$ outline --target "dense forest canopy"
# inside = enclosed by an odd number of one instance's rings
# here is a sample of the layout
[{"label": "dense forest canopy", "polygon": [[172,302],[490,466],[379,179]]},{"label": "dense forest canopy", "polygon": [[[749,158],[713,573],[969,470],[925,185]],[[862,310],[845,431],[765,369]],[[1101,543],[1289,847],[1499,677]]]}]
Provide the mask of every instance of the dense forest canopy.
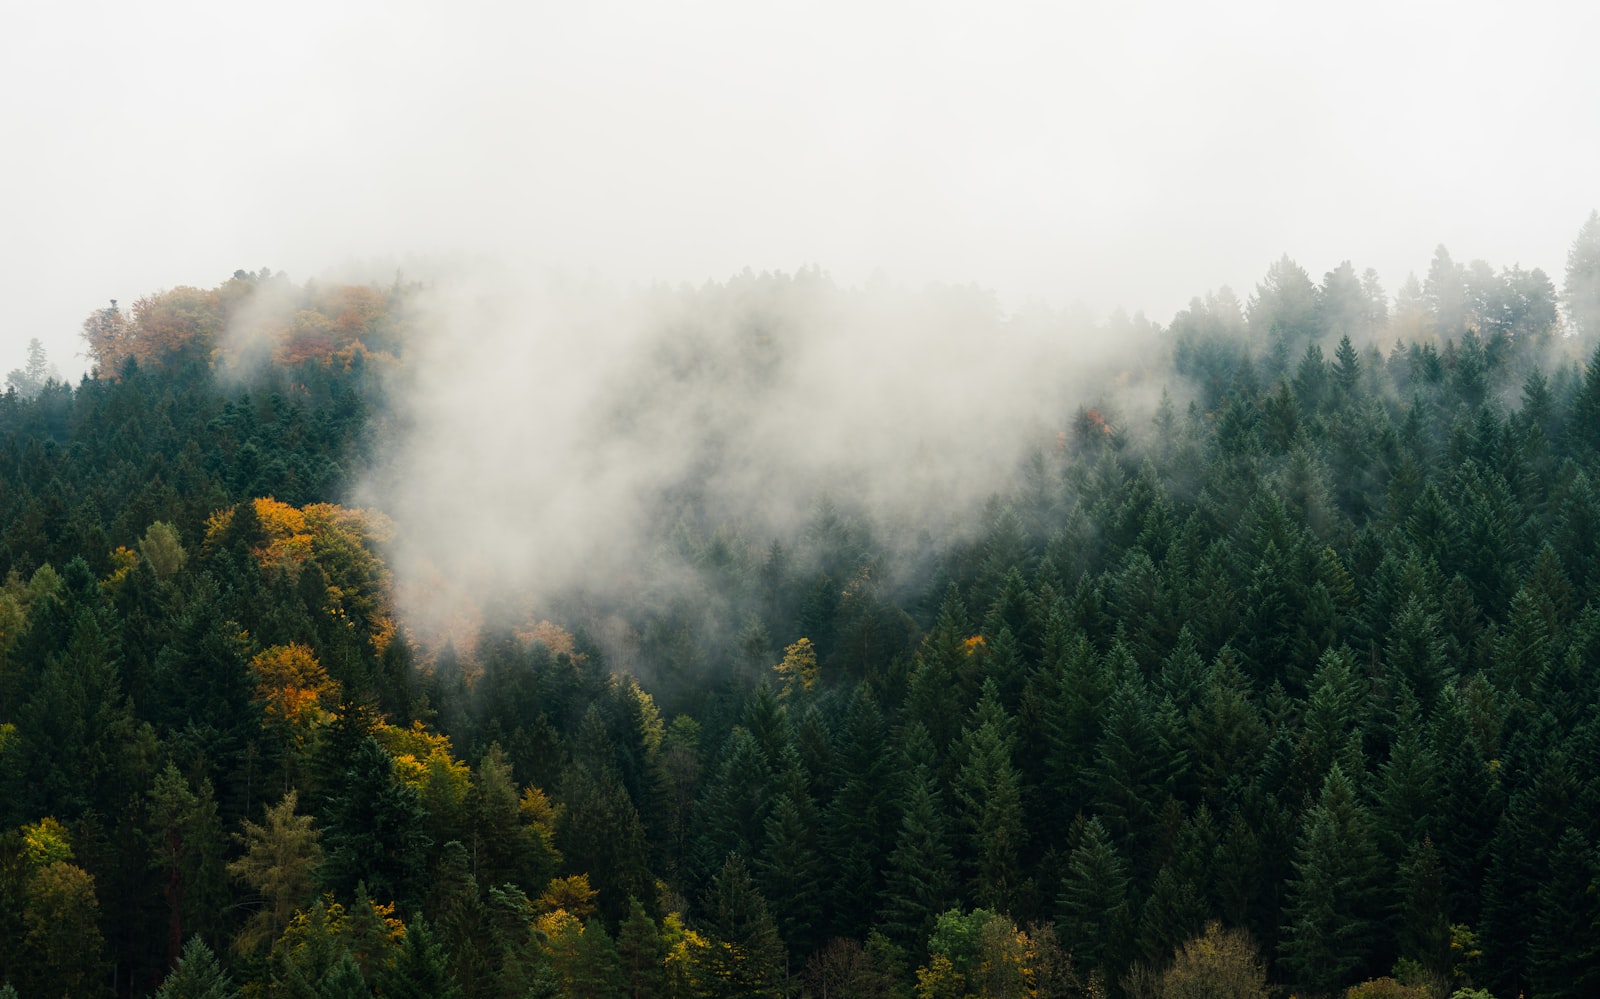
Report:
[{"label": "dense forest canopy", "polygon": [[[882,302],[811,271],[647,292],[604,364],[564,371],[506,362],[473,386],[485,408],[477,431],[428,392],[473,346],[438,338],[436,289],[299,284],[265,270],[97,310],[83,324],[94,374],[67,386],[35,349],[0,397],[0,976],[19,996],[1269,996],[1585,996],[1600,980],[1600,214],[1576,237],[1560,286],[1541,270],[1455,262],[1444,247],[1393,296],[1346,261],[1317,279],[1285,256],[1243,300],[1225,287],[1197,298],[1168,324],[1000,310],[975,289],[932,289],[892,314],[911,340],[872,341]],[[518,475],[438,459],[495,453]],[[544,410],[503,409],[514,392],[543,398]]]}]

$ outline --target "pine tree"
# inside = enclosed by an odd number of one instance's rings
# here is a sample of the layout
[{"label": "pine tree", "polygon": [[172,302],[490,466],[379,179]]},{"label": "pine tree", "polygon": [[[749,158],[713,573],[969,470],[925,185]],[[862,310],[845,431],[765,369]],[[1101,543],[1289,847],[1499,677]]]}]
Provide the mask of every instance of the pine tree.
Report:
[{"label": "pine tree", "polygon": [[226,892],[222,858],[224,839],[209,780],[202,780],[197,794],[171,762],[157,777],[149,795],[152,864],[164,877],[163,893],[168,909],[168,962],[178,961],[185,929],[213,925],[219,918]]},{"label": "pine tree", "polygon": [[[497,957],[489,926],[490,918],[477,882],[471,873],[470,855],[460,842],[444,843],[432,881],[425,911],[431,914],[430,935],[436,940],[449,977],[469,996],[478,994],[496,970]],[[426,965],[428,955],[422,941],[414,955],[397,959]]]},{"label": "pine tree", "polygon": [[1580,334],[1589,337],[1600,335],[1600,211],[1593,211],[1581,227],[1569,251],[1562,293],[1562,300],[1569,318]]},{"label": "pine tree", "polygon": [[759,745],[746,728],[735,727],[723,748],[715,772],[707,783],[695,812],[698,834],[694,840],[694,880],[704,884],[713,876],[730,852],[752,857],[759,852],[760,841],[773,801],[774,776]]},{"label": "pine tree", "polygon": [[629,898],[629,916],[620,926],[616,942],[621,974],[622,994],[630,999],[665,999],[667,985],[665,964],[665,950],[658,927],[637,898]]},{"label": "pine tree", "polygon": [[1207,913],[1206,901],[1194,881],[1184,876],[1175,864],[1165,864],[1158,872],[1140,912],[1137,948],[1144,961],[1155,967],[1161,966],[1182,943],[1197,935],[1204,926]]},{"label": "pine tree", "polygon": [[1208,671],[1207,681],[1187,718],[1187,757],[1190,762],[1189,779],[1197,784],[1203,799],[1220,809],[1225,792],[1240,774],[1253,772],[1258,766],[1268,740],[1268,731],[1257,706],[1252,700],[1248,682],[1231,648],[1223,648]]},{"label": "pine tree", "polygon": [[887,933],[901,946],[911,950],[921,946],[939,913],[946,911],[956,899],[954,861],[950,851],[944,810],[936,776],[928,763],[920,761],[908,766],[907,792],[901,805],[901,823],[887,871],[883,915]]},{"label": "pine tree", "polygon": [[827,873],[822,860],[816,810],[805,790],[803,775],[796,771],[787,792],[780,794],[766,822],[765,850],[756,865],[763,894],[771,903],[784,938],[796,953],[809,954],[820,942],[820,932],[825,923],[826,909],[822,892]]},{"label": "pine tree", "polygon": [[[1093,770],[1096,781],[1095,807],[1107,831],[1139,865],[1149,865],[1157,815],[1174,786],[1174,778],[1185,766],[1182,747],[1178,742],[1177,718],[1170,702],[1156,701],[1138,672],[1129,672],[1106,704],[1105,728],[1095,751]],[[1151,877],[1154,872],[1146,869],[1142,876]]]},{"label": "pine tree", "polygon": [[888,752],[884,715],[864,683],[853,694],[836,738],[836,783],[839,789],[827,809],[822,838],[828,867],[834,880],[829,894],[833,932],[854,937],[863,936],[876,918],[888,855],[892,849],[898,821],[893,802],[883,791],[891,785],[892,758]]},{"label": "pine tree", "polygon": [[288,925],[293,913],[312,898],[315,874],[321,863],[320,831],[314,829],[312,816],[296,814],[298,793],[290,790],[279,805],[268,808],[262,826],[244,819],[242,833],[235,836],[244,849],[243,855],[228,865],[227,872],[259,893],[265,905],[249,919],[236,941],[236,946],[246,954],[274,941]]},{"label": "pine tree", "polygon": [[1443,868],[1431,840],[1423,838],[1399,867],[1399,898],[1394,915],[1395,937],[1400,957],[1417,963],[1436,980],[1447,981],[1452,976],[1451,925],[1448,917]]},{"label": "pine tree", "polygon": [[232,999],[238,995],[228,974],[221,968],[214,954],[199,935],[194,935],[186,944],[175,966],[156,993],[156,999]]},{"label": "pine tree", "polygon": [[1393,864],[1397,864],[1434,832],[1438,824],[1439,790],[1439,759],[1425,738],[1426,732],[1408,688],[1402,687],[1397,698],[1395,737],[1389,757],[1379,768],[1375,810],[1375,837],[1381,852]]},{"label": "pine tree", "polygon": [[1446,645],[1437,614],[1430,612],[1421,595],[1412,593],[1398,610],[1388,633],[1385,649],[1386,660],[1392,673],[1407,684],[1424,710],[1430,709],[1452,676],[1446,654]]},{"label": "pine tree", "polygon": [[[1529,784],[1513,793],[1498,824],[1490,848],[1490,860],[1482,888],[1483,900],[1482,931],[1486,961],[1492,969],[1491,987],[1514,994],[1528,986],[1534,964],[1531,948],[1540,915],[1540,887],[1558,878],[1568,889],[1583,876],[1581,866],[1557,873],[1554,866],[1565,830],[1582,818],[1574,813],[1578,787],[1572,762],[1562,749],[1533,754],[1535,758],[1524,763],[1533,776]],[[1579,959],[1581,954],[1568,954],[1568,959]]]},{"label": "pine tree", "polygon": [[370,999],[372,994],[357,963],[347,950],[340,957],[319,983],[316,994],[318,999]]},{"label": "pine tree", "polygon": [[999,701],[998,690],[993,681],[985,680],[982,699],[973,712],[971,726],[964,730],[957,756],[962,761],[954,786],[959,818],[968,835],[971,894],[980,904],[996,911],[1011,911],[1021,880],[1020,854],[1026,836],[1020,776],[1013,762],[1014,725]]},{"label": "pine tree", "polygon": [[1090,764],[1104,724],[1104,705],[1118,685],[1116,676],[1096,654],[1084,632],[1073,627],[1056,662],[1045,666],[1037,678],[1037,712],[1043,745],[1042,784],[1046,792],[1036,796],[1047,828],[1065,828],[1077,814],[1091,806],[1096,787],[1095,776]]},{"label": "pine tree", "polygon": [[1289,886],[1283,953],[1284,966],[1297,986],[1312,991],[1331,991],[1360,979],[1362,971],[1370,966],[1378,937],[1382,870],[1366,810],[1357,800],[1352,783],[1335,763],[1324,782],[1320,800],[1306,814],[1294,858],[1295,875]]},{"label": "pine tree", "polygon": [[1600,871],[1596,867],[1594,843],[1571,825],[1562,832],[1551,860],[1549,878],[1538,887],[1534,928],[1529,943],[1530,970],[1528,983],[1533,995],[1563,999],[1594,995],[1600,986],[1600,946],[1594,931],[1600,924]]},{"label": "pine tree", "polygon": [[428,844],[424,827],[426,816],[416,789],[398,779],[393,759],[374,738],[368,737],[357,749],[338,786],[329,794],[326,825],[322,840],[325,852],[319,879],[338,896],[349,897],[358,882],[365,881],[374,896],[408,905],[420,897]]},{"label": "pine tree", "polygon": [[701,979],[707,996],[717,999],[740,997],[781,997],[785,991],[786,951],[765,900],[751,881],[744,860],[738,856],[730,854],[719,873],[713,878],[705,900],[708,945],[702,959]]},{"label": "pine tree", "polygon": [[919,722],[926,728],[939,752],[944,753],[959,734],[959,721],[976,698],[976,664],[973,657],[974,648],[966,643],[969,636],[965,607],[953,587],[945,597],[936,622],[917,650],[907,693],[907,710],[910,718]]},{"label": "pine tree", "polygon": [[1127,963],[1135,921],[1127,865],[1098,818],[1091,818],[1084,827],[1081,840],[1070,855],[1057,904],[1057,925],[1063,942],[1084,974],[1098,968],[1111,980],[1117,980]]},{"label": "pine tree", "polygon": [[460,994],[460,988],[449,973],[445,953],[431,926],[419,915],[410,922],[395,954],[393,963],[377,972],[374,983],[378,994],[385,999],[456,999]]},{"label": "pine tree", "polygon": [[622,976],[617,950],[601,919],[591,919],[585,926],[578,942],[578,956],[571,993],[572,999],[619,999],[622,995]]}]

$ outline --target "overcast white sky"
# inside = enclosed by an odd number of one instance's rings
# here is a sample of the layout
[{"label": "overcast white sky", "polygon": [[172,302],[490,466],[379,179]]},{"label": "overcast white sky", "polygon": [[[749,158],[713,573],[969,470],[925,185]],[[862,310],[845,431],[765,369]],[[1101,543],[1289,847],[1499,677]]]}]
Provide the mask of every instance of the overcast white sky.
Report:
[{"label": "overcast white sky", "polygon": [[1032,300],[1144,311],[1163,324],[1194,295],[1227,283],[1244,298],[1277,255],[1287,252],[1318,279],[1342,259],[1377,268],[1390,292],[1443,241],[1458,259],[1543,267],[1559,283],[1572,236],[1600,199],[1600,5],[1574,2],[1350,2],[1338,4],[1093,2],[875,3],[869,0],[499,3],[286,1],[269,4],[4,2],[0,14],[0,372],[22,364],[28,337],[40,336],[63,373],[81,371],[77,330],[91,308],[178,284],[213,287],[236,269],[268,266],[300,280],[351,265],[381,273],[422,258],[482,255],[628,282],[722,279],[735,271],[819,266],[847,284],[881,270],[900,283],[977,282],[1014,307]]}]

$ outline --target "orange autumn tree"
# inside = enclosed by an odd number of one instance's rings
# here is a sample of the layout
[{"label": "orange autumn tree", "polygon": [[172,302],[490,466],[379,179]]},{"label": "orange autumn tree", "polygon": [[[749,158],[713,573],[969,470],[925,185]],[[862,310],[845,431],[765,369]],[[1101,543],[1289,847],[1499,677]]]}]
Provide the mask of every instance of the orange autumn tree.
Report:
[{"label": "orange autumn tree", "polygon": [[223,309],[217,292],[183,286],[145,296],[133,304],[131,321],[123,315],[114,302],[108,309],[96,310],[83,324],[82,335],[87,343],[87,352],[101,378],[116,377],[129,358],[144,366],[159,365],[175,359],[192,357],[209,362],[225,325]]},{"label": "orange autumn tree", "polygon": [[[251,551],[264,572],[284,572],[294,581],[311,564],[320,569],[326,580],[325,612],[345,626],[364,634],[379,656],[384,652],[395,632],[392,604],[392,577],[377,548],[393,536],[393,523],[380,513],[325,503],[310,504],[298,508],[267,496],[251,501],[261,532],[261,543]],[[204,545],[218,544],[233,523],[236,507],[216,512],[208,519]]]},{"label": "orange autumn tree", "polygon": [[286,789],[292,784],[294,764],[304,759],[319,729],[331,719],[341,691],[339,683],[330,677],[311,649],[302,644],[270,646],[252,658],[249,664],[256,681],[255,700],[263,709],[263,728],[278,735],[284,747],[284,776]]},{"label": "orange autumn tree", "polygon": [[288,367],[308,362],[349,368],[358,356],[393,363],[405,338],[402,304],[409,289],[398,284],[386,289],[364,285],[294,284],[283,274],[264,269],[258,272],[239,271],[216,288],[208,290],[185,286],[157,292],[135,301],[129,316],[115,305],[94,311],[84,322],[81,334],[99,378],[117,378],[129,358],[146,367],[186,359],[247,367],[263,359]]},{"label": "orange autumn tree", "polygon": [[271,646],[252,658],[250,666],[256,677],[256,700],[262,705],[265,716],[271,721],[299,728],[313,727],[330,719],[340,694],[340,684],[331,678],[308,646],[298,643]]}]

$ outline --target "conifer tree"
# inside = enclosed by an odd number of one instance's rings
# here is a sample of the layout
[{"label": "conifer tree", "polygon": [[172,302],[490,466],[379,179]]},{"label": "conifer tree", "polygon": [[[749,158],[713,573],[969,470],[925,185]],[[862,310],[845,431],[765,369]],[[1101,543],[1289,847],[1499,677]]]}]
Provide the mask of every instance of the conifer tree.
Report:
[{"label": "conifer tree", "polygon": [[324,858],[319,879],[338,896],[350,897],[358,881],[364,881],[375,896],[408,905],[420,897],[428,840],[424,827],[426,816],[415,788],[398,779],[393,758],[374,738],[368,737],[357,749],[342,779],[328,797],[327,822],[323,835]]},{"label": "conifer tree", "polygon": [[602,921],[591,918],[585,926],[578,942],[578,956],[571,994],[574,999],[622,999],[622,977],[617,950]]},{"label": "conifer tree", "polygon": [[1573,999],[1594,994],[1600,985],[1600,944],[1595,937],[1595,929],[1600,923],[1600,876],[1591,839],[1570,825],[1563,831],[1551,858],[1549,878],[1538,887],[1533,931],[1529,943],[1530,972],[1529,982],[1531,994],[1559,999]]},{"label": "conifer tree", "polygon": [[[888,935],[910,951],[921,945],[937,917],[955,901],[955,875],[942,800],[936,777],[928,762],[908,760],[907,792],[901,805],[901,824],[894,848],[889,857],[883,912]],[[903,740],[906,745],[916,742],[914,733]]]},{"label": "conifer tree", "polygon": [[709,881],[729,853],[752,857],[759,852],[761,835],[772,806],[774,776],[759,745],[746,728],[736,727],[729,735],[712,778],[708,781],[695,812],[696,826],[694,869],[697,880]]},{"label": "conifer tree", "polygon": [[966,642],[969,636],[965,607],[953,586],[946,595],[935,624],[917,650],[907,693],[907,709],[910,716],[926,728],[939,752],[944,753],[959,734],[960,720],[976,698],[976,666],[973,647]]},{"label": "conifer tree", "polygon": [[1379,929],[1381,869],[1368,815],[1356,796],[1352,782],[1335,763],[1324,782],[1320,801],[1306,813],[1294,860],[1295,875],[1289,886],[1282,954],[1284,965],[1296,986],[1315,991],[1330,991],[1358,980],[1372,960]]},{"label": "conifer tree", "polygon": [[1452,952],[1452,935],[1447,910],[1443,868],[1431,839],[1423,838],[1411,851],[1399,868],[1399,897],[1394,914],[1395,936],[1399,957],[1415,962],[1436,980],[1447,981],[1451,977]]},{"label": "conifer tree", "polygon": [[1593,337],[1600,333],[1600,211],[1593,211],[1581,227],[1569,251],[1562,294],[1568,317],[1581,335]]},{"label": "conifer tree", "polygon": [[[1175,713],[1170,702],[1157,701],[1138,672],[1128,672],[1107,703],[1105,727],[1095,751],[1093,770],[1096,781],[1095,807],[1108,834],[1127,847],[1130,855],[1149,863],[1147,849],[1156,830],[1156,817],[1173,788],[1174,777],[1185,766]],[[1151,878],[1154,872],[1146,870],[1142,876]]]},{"label": "conifer tree", "polygon": [[972,713],[971,725],[964,730],[957,756],[962,762],[953,788],[960,820],[967,834],[971,892],[982,906],[1001,912],[1010,912],[1021,882],[1020,854],[1026,834],[1020,776],[1013,762],[1014,725],[1000,703],[996,685],[986,679],[982,699]]},{"label": "conifer tree", "polygon": [[238,995],[229,975],[221,968],[214,954],[199,935],[194,935],[186,944],[179,959],[156,993],[156,999],[232,999]]},{"label": "conifer tree", "polygon": [[750,879],[745,862],[738,855],[730,854],[710,885],[705,901],[708,943],[701,960],[701,978],[705,995],[719,999],[741,997],[780,997],[786,992],[786,951],[766,902]]},{"label": "conifer tree", "polygon": [[658,927],[637,898],[629,898],[629,915],[619,928],[616,944],[621,975],[622,994],[629,999],[657,999],[666,995],[665,950]]},{"label": "conifer tree", "polygon": [[410,921],[396,951],[393,963],[379,970],[374,981],[377,993],[385,999],[457,999],[461,990],[448,971],[446,955],[432,928],[423,917],[419,916]]},{"label": "conifer tree", "polygon": [[1057,903],[1057,925],[1063,944],[1074,956],[1075,962],[1085,975],[1098,968],[1111,980],[1118,979],[1128,960],[1135,920],[1135,901],[1131,898],[1128,867],[1098,817],[1087,820],[1079,843],[1070,854]]},{"label": "conifer tree", "polygon": [[852,695],[836,740],[836,793],[826,812],[823,843],[833,884],[830,894],[834,932],[862,937],[875,919],[888,855],[893,845],[898,819],[893,800],[882,792],[889,786],[892,761],[886,746],[887,733],[882,711],[864,683]]},{"label": "conifer tree", "polygon": [[298,792],[290,790],[280,804],[267,808],[264,824],[259,825],[247,819],[243,823],[243,833],[235,836],[244,849],[244,854],[227,866],[228,873],[247,884],[261,896],[264,906],[251,917],[236,940],[236,947],[248,953],[276,939],[288,925],[293,913],[312,897],[316,872],[322,861],[319,831],[314,828],[311,815],[297,815]]},{"label": "conifer tree", "polygon": [[157,778],[149,794],[152,825],[150,846],[153,864],[164,875],[163,893],[168,909],[168,962],[177,962],[183,943],[183,930],[215,925],[227,894],[221,858],[225,842],[209,780],[202,780],[197,794],[171,762]]},{"label": "conifer tree", "polygon": [[797,772],[787,792],[780,794],[766,822],[765,848],[757,864],[758,878],[764,896],[770,901],[783,937],[796,954],[809,954],[820,942],[819,935],[825,923],[826,908],[823,896],[827,873],[821,851],[816,810],[805,790],[803,776]]}]

